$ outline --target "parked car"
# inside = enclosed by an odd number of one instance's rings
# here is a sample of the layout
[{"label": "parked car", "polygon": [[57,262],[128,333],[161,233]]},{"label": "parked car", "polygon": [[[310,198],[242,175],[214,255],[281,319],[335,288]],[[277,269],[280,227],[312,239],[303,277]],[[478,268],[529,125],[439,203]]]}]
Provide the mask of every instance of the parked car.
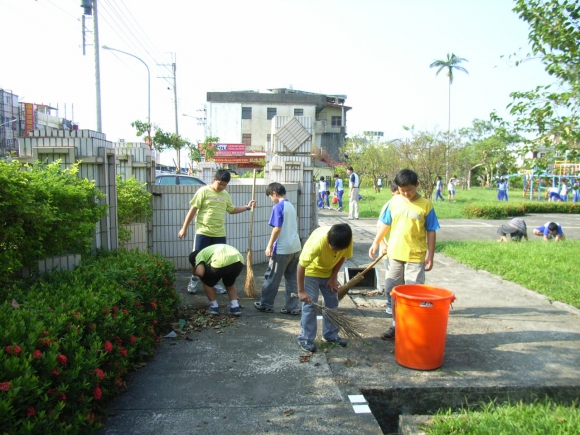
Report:
[{"label": "parked car", "polygon": [[162,174],[156,176],[156,185],[207,185],[204,181],[196,177],[184,175],[176,174]]}]

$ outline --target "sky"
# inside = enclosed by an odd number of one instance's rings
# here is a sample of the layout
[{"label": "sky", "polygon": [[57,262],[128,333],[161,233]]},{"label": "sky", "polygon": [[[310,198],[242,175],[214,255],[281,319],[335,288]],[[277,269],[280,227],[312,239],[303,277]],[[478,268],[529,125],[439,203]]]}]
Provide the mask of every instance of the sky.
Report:
[{"label": "sky", "polygon": [[[203,141],[203,129],[194,118],[202,116],[207,91],[260,90],[285,87],[311,92],[346,95],[348,136],[370,131],[383,131],[385,140],[409,137],[405,126],[421,131],[446,131],[448,122],[448,79],[443,70],[439,75],[429,65],[451,53],[467,60],[461,64],[469,74],[457,71],[451,89],[451,130],[467,127],[476,119],[488,119],[492,110],[509,119],[509,94],[552,82],[538,60],[516,65],[510,55],[524,56],[529,52],[528,25],[515,15],[512,0],[101,0],[97,0],[99,46],[105,45],[139,57],[150,69],[150,89],[147,82],[147,69],[143,63],[127,54],[99,49],[102,129],[109,141],[139,141],[130,122],[147,119],[148,88],[151,101],[151,121],[166,131],[177,132],[191,141]],[[59,107],[58,115],[77,122],[82,129],[96,130],[96,99],[93,21],[87,18],[86,55],[82,51],[81,0],[0,0],[0,88],[13,92],[22,101]],[[176,66],[177,117],[175,116],[172,63]],[[170,164],[175,154],[165,152],[161,163]]]}]

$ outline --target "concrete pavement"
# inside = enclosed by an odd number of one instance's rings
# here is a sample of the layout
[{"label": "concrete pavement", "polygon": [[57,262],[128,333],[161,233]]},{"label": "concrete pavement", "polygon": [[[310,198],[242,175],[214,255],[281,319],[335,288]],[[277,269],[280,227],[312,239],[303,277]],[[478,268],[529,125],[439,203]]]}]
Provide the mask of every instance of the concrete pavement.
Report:
[{"label": "concrete pavement", "polygon": [[[252,305],[253,301],[242,294],[243,314],[232,326],[189,334],[192,340],[165,340],[159,351],[146,367],[134,374],[128,390],[110,405],[110,416],[101,434],[249,434],[260,433],[375,434],[396,432],[400,414],[426,414],[442,407],[456,407],[494,398],[518,400],[547,394],[566,403],[580,393],[580,311],[560,303],[551,304],[545,297],[485,272],[478,272],[436,253],[434,269],[427,274],[427,283],[452,290],[457,297],[449,317],[447,340],[443,367],[432,371],[416,371],[400,366],[394,358],[394,343],[381,340],[379,336],[392,322],[382,308],[361,296],[344,298],[340,305],[343,312],[360,320],[364,325],[364,342],[353,343],[346,348],[332,347],[321,349],[305,362],[299,360],[303,353],[295,342],[299,331],[299,318],[278,313],[284,302],[282,294],[278,295],[274,314],[259,313]],[[355,256],[347,263],[348,268],[369,265],[368,248],[374,235],[375,219],[346,220],[347,214],[322,210],[319,218],[320,226],[345,221],[352,225],[355,238]],[[493,240],[499,221],[465,220],[442,220],[437,240]],[[526,217],[530,237],[532,228],[552,219],[561,222],[568,239],[580,239],[580,219],[574,216],[536,215]],[[187,294],[186,289],[189,274],[180,271],[176,285],[185,304],[206,304],[206,296]],[[262,284],[266,264],[252,265],[258,287]],[[225,308],[227,298],[220,294],[217,301]],[[240,276],[237,284],[242,287],[246,277]],[[364,412],[366,404],[372,413]]]}]

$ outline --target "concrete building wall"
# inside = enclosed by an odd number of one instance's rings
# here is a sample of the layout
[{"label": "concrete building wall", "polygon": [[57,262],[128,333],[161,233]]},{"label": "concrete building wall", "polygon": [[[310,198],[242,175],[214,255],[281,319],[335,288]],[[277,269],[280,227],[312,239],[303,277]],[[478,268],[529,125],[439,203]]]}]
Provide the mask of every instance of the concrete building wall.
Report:
[{"label": "concrete building wall", "polygon": [[242,135],[242,128],[241,109],[242,105],[239,103],[231,103],[209,102],[207,105],[207,136],[219,137],[219,141],[223,143],[241,143]]}]

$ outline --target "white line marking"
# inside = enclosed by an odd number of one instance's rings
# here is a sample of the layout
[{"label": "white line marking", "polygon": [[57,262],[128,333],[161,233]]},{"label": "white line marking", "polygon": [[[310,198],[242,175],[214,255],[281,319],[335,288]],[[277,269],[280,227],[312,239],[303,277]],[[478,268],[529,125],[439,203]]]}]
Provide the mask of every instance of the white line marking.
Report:
[{"label": "white line marking", "polygon": [[351,403],[353,403],[366,404],[367,402],[363,395],[348,395],[348,397]]},{"label": "white line marking", "polygon": [[371,411],[368,405],[353,405],[353,409],[356,415],[357,414],[367,414],[371,413]]}]

